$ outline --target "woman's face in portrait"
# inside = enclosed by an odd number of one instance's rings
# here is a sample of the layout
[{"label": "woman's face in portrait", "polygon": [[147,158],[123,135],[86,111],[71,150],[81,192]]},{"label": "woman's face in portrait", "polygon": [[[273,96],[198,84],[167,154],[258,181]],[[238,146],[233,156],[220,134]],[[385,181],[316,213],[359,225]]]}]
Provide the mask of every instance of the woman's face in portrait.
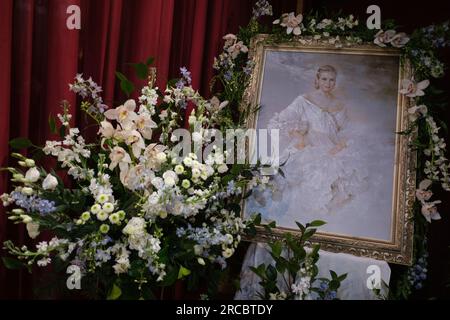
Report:
[{"label": "woman's face in portrait", "polygon": [[336,80],[336,76],[334,73],[330,72],[321,72],[319,75],[318,81],[318,85],[319,89],[325,93],[329,93],[335,88]]}]

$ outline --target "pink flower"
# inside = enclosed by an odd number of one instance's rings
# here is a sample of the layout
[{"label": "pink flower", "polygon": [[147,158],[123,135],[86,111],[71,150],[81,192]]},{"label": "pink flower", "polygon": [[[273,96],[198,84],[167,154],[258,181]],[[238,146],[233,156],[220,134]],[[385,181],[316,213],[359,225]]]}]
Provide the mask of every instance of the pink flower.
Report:
[{"label": "pink flower", "polygon": [[232,34],[228,34],[223,37],[223,38],[225,41],[224,47],[225,49],[233,45],[234,45],[237,40],[237,39],[236,35]]},{"label": "pink flower", "polygon": [[396,33],[394,30],[389,30],[385,31],[381,30],[375,35],[374,43],[381,47],[386,47],[386,44],[390,43],[393,39]]},{"label": "pink flower", "polygon": [[242,41],[238,41],[240,42],[235,43],[228,48],[227,50],[230,54],[232,58],[232,59],[236,59],[236,58],[240,52],[246,53],[248,50],[247,46],[244,45]]},{"label": "pink flower", "polygon": [[425,116],[427,113],[427,107],[424,105],[420,105],[418,106],[414,106],[409,108],[408,111],[409,117],[411,121],[414,121],[421,117]]},{"label": "pink flower", "polygon": [[432,182],[432,181],[428,179],[424,179],[426,180],[421,181],[417,190],[416,191],[416,198],[423,203],[424,203],[430,199],[433,193],[429,190],[426,190],[431,186]]},{"label": "pink flower", "polygon": [[403,47],[408,43],[410,39],[406,34],[407,33],[399,33],[395,35],[390,42],[393,47],[399,48]]},{"label": "pink flower", "polygon": [[437,210],[437,209],[435,205],[441,203],[441,201],[437,200],[439,201],[435,201],[428,203],[422,203],[422,207],[421,212],[425,218],[430,224],[431,222],[431,220],[437,220],[441,219],[441,217]]},{"label": "pink flower", "polygon": [[302,14],[295,16],[294,12],[290,12],[292,13],[286,14],[286,13],[282,15],[280,19],[273,21],[273,24],[280,24],[280,26],[285,27],[288,29],[286,31],[288,35],[289,34],[293,33],[295,35],[300,35],[301,33],[300,23],[302,22],[303,18]]},{"label": "pink flower", "polygon": [[416,83],[408,79],[404,79],[403,81],[402,79],[402,88],[399,92],[409,97],[414,98],[412,97],[422,96],[425,94],[423,90],[424,90],[428,87],[430,83],[429,80],[424,80],[418,83]]}]

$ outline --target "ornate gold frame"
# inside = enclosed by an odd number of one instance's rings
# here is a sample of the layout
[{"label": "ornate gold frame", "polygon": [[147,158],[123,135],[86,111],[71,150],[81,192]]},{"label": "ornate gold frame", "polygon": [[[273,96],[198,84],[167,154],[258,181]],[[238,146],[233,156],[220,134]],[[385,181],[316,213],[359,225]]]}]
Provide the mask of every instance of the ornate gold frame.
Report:
[{"label": "ornate gold frame", "polygon": [[[408,265],[412,264],[413,246],[413,235],[414,229],[413,225],[412,208],[415,200],[416,172],[416,152],[409,148],[417,133],[413,132],[409,135],[396,134],[395,149],[394,179],[391,234],[391,242],[372,239],[336,235],[319,231],[312,240],[321,244],[321,248],[328,251],[345,253],[382,260],[393,263]],[[398,50],[381,48],[374,45],[356,45],[338,49],[331,45],[322,43],[313,39],[303,38],[303,43],[296,41],[278,44],[272,43],[268,35],[259,35],[252,39],[249,55],[255,65],[251,76],[249,84],[245,92],[241,108],[258,105],[261,94],[263,73],[265,60],[265,53],[269,50],[288,50],[302,52],[319,52],[379,55],[401,56]],[[403,95],[399,94],[397,102],[397,111],[396,126],[397,132],[405,131],[408,126],[408,120],[407,110],[409,102]],[[266,242],[281,238],[285,232],[296,233],[300,231],[280,227],[274,228],[271,233],[262,227],[258,227],[257,237],[252,241],[262,241]],[[402,79],[409,78],[412,73],[409,62],[400,60],[399,85]],[[256,128],[256,122],[258,118],[258,113],[253,113],[247,120],[247,128]],[[245,202],[243,199],[242,208],[242,216],[245,217]],[[252,141],[250,141],[248,150],[252,150]]]}]

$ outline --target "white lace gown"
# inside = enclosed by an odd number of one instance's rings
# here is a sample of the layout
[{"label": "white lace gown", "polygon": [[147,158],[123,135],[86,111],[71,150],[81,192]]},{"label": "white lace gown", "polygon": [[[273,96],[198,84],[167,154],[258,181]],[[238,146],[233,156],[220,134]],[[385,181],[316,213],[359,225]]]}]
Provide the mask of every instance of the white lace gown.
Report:
[{"label": "white lace gown", "polygon": [[[364,189],[368,173],[363,160],[364,155],[360,152],[352,136],[352,132],[347,127],[348,122],[345,108],[337,112],[327,112],[322,109],[301,95],[296,98],[289,106],[270,120],[268,125],[269,129],[280,129],[280,163],[287,162],[282,169],[285,174],[285,178],[279,176],[275,177],[276,191],[267,190],[263,193],[256,192],[253,198],[249,200],[249,208],[262,213],[263,218],[269,220],[275,220],[284,226],[296,228],[295,221],[304,223],[314,219],[324,218],[328,215],[335,213],[352,200],[358,192]],[[296,147],[301,138],[288,133],[292,130],[297,130],[304,134],[305,147],[300,149]],[[346,147],[333,155],[329,153],[340,141],[346,141]]]}]

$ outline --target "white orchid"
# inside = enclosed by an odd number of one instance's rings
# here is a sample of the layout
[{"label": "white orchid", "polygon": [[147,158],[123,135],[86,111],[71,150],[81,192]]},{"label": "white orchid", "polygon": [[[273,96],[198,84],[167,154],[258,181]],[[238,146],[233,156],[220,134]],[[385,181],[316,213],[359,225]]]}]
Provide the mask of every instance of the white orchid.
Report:
[{"label": "white orchid", "polygon": [[396,34],[391,40],[390,43],[393,47],[399,48],[403,47],[408,43],[410,39],[404,32]]},{"label": "white orchid", "polygon": [[408,108],[408,112],[410,120],[413,121],[417,120],[417,119],[426,115],[428,110],[426,106],[424,105],[418,105],[420,106],[415,106]]},{"label": "white orchid", "polygon": [[150,114],[148,113],[142,113],[138,115],[138,116],[135,123],[136,127],[145,139],[150,140],[152,137],[152,132],[154,128],[157,128],[157,124],[153,121]]},{"label": "white orchid", "polygon": [[441,217],[437,210],[436,205],[437,204],[441,203],[441,201],[440,200],[436,200],[438,201],[435,201],[427,203],[426,202],[422,203],[421,213],[430,224],[432,220],[437,220],[441,219]]},{"label": "white orchid", "polygon": [[238,55],[242,52],[243,53],[247,53],[248,51],[248,47],[244,45],[242,41],[241,41],[234,43],[234,44],[227,48],[227,52],[231,55],[232,59],[236,59]]},{"label": "white orchid", "polygon": [[223,37],[223,38],[225,41],[224,48],[227,48],[235,44],[237,40],[237,36],[233,34],[228,34]]},{"label": "white orchid", "polygon": [[296,16],[293,11],[292,13],[286,14],[286,13],[282,15],[280,19],[273,21],[273,24],[280,24],[280,26],[285,27],[287,28],[285,33],[289,34],[293,33],[295,35],[299,35],[301,34],[301,30],[300,25],[303,20],[303,16],[304,15],[300,14]]},{"label": "white orchid", "polygon": [[220,102],[220,100],[215,96],[213,97],[212,97],[206,107],[207,110],[212,113],[216,113],[220,112],[223,108],[227,106],[229,102],[227,101]]},{"label": "white orchid", "polygon": [[130,155],[126,152],[126,150],[121,147],[115,146],[111,152],[109,157],[111,161],[110,165],[109,166],[109,170],[113,170],[118,164],[120,169],[125,175],[131,161]]},{"label": "white orchid", "polygon": [[114,120],[118,121],[121,125],[127,128],[129,128],[132,122],[136,121],[137,119],[137,114],[134,112],[136,108],[136,102],[132,99],[125,101],[125,104],[118,107],[114,109],[107,110],[104,114],[106,118],[110,120]]},{"label": "white orchid", "polygon": [[431,180],[427,179],[424,180],[419,183],[419,187],[416,191],[416,195],[417,199],[423,203],[424,202],[429,200],[433,194],[432,191],[428,190],[427,189],[431,186],[432,182]]},{"label": "white orchid", "polygon": [[129,131],[124,131],[123,135],[125,139],[125,143],[130,146],[131,146],[133,154],[135,157],[139,157],[144,149],[146,148],[145,142],[140,133],[136,130],[131,130]]},{"label": "white orchid", "polygon": [[381,30],[375,35],[374,43],[379,46],[382,47],[386,47],[387,44],[391,42],[396,34],[395,30],[389,30],[385,31]]},{"label": "white orchid", "polygon": [[416,83],[413,81],[408,79],[404,79],[403,81],[402,79],[402,87],[399,92],[409,97],[414,98],[412,97],[422,96],[425,94],[423,90],[424,90],[428,87],[430,83],[429,80],[424,80],[420,82]]},{"label": "white orchid", "polygon": [[116,131],[111,123],[107,121],[102,121],[100,124],[99,132],[98,133],[104,138],[112,138],[114,135]]}]

